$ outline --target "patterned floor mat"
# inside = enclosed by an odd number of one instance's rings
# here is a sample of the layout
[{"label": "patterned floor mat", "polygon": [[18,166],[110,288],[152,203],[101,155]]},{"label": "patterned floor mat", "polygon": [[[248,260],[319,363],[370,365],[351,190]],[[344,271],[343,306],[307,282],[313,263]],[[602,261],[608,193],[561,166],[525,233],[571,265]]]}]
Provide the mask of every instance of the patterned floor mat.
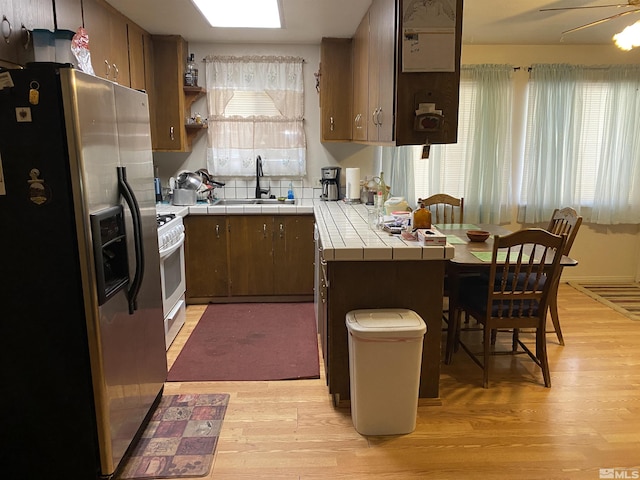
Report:
[{"label": "patterned floor mat", "polygon": [[172,395],[163,397],[137,446],[127,460],[118,480],[193,477],[208,475],[212,465],[219,435],[229,399],[229,394],[195,394],[193,395]]},{"label": "patterned floor mat", "polygon": [[624,315],[634,320],[640,320],[640,283],[627,283],[621,284],[611,283],[607,284],[589,283],[582,283],[568,282],[571,286]]}]

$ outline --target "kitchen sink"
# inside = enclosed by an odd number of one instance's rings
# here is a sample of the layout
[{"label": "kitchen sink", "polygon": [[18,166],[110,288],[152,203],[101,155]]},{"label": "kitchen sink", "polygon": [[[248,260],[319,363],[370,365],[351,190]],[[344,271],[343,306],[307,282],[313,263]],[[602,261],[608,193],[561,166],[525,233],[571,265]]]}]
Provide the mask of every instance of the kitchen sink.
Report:
[{"label": "kitchen sink", "polygon": [[247,198],[245,199],[218,199],[211,204],[214,206],[223,206],[246,205],[258,205],[262,204],[275,205],[295,205],[295,199],[286,199],[282,200],[276,199],[263,199]]}]

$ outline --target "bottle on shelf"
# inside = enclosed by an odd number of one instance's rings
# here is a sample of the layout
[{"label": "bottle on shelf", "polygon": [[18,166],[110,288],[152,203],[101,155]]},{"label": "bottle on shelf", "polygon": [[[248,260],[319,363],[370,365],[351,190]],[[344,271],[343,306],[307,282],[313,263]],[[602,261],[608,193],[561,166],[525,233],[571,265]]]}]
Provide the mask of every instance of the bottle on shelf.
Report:
[{"label": "bottle on shelf", "polygon": [[198,69],[195,62],[193,52],[189,56],[186,66],[184,77],[184,86],[197,87],[198,85]]}]

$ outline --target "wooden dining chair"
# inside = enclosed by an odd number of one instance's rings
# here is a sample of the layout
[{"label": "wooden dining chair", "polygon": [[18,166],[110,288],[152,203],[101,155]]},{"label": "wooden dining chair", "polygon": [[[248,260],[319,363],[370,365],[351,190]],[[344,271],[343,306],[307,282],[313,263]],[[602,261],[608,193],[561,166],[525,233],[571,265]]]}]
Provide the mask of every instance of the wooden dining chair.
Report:
[{"label": "wooden dining chair", "polygon": [[[505,236],[495,236],[491,263],[488,274],[460,279],[459,299],[453,314],[454,328],[449,329],[448,335],[455,335],[455,340],[447,340],[447,350],[458,344],[483,370],[483,387],[488,388],[492,353],[523,353],[517,351],[518,344],[541,369],[545,386],[550,388],[551,382],[546,349],[546,314],[550,297],[560,270],[560,262],[567,238],[566,234],[556,235],[540,228],[521,230]],[[523,328],[535,330],[535,353],[515,334],[511,351],[497,351],[491,340],[492,332],[502,329],[517,330]],[[483,328],[483,347],[481,356],[473,352],[460,338],[462,311],[473,317]],[[447,352],[447,358],[451,358],[452,352]]]},{"label": "wooden dining chair", "polygon": [[[568,256],[582,221],[582,217],[577,214],[576,210],[570,207],[566,207],[561,209],[555,209],[546,231],[556,234],[566,234],[567,238],[563,251],[564,255]],[[557,293],[562,270],[561,266],[557,281],[549,300],[549,311],[557,338],[560,345],[564,345],[564,341],[560,325],[557,304]]]},{"label": "wooden dining chair", "polygon": [[[429,209],[432,215],[432,223],[439,224],[450,224],[463,223],[464,213],[464,198],[457,198],[447,194],[442,193],[432,195],[424,199],[418,197],[418,205],[423,204],[425,208]],[[449,292],[447,275],[445,273],[444,284],[443,298],[448,300]],[[443,300],[443,320],[448,323],[448,308]]]},{"label": "wooden dining chair", "polygon": [[418,198],[418,204],[422,204],[432,212],[432,223],[439,224],[448,224],[463,223],[464,215],[464,198],[457,198],[447,194],[442,193],[436,194],[423,199]]}]

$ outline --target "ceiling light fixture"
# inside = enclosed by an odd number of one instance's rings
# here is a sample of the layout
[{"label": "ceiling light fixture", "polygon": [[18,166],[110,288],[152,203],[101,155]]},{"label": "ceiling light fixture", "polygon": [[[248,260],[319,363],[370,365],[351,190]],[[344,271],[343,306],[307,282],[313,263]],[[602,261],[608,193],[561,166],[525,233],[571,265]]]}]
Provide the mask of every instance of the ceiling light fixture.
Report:
[{"label": "ceiling light fixture", "polygon": [[623,50],[627,51],[632,49],[632,48],[640,46],[640,21],[627,27],[622,31],[614,35],[613,39],[617,47]]},{"label": "ceiling light fixture", "polygon": [[281,28],[280,0],[192,0],[200,12],[205,17],[212,27],[258,28]]}]

